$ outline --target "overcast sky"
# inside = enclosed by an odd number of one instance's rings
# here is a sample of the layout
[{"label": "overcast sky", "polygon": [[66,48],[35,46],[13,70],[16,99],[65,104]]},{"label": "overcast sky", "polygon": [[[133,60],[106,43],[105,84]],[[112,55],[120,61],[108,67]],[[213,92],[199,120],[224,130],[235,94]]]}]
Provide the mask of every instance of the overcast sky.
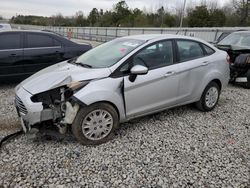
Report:
[{"label": "overcast sky", "polygon": [[[0,15],[6,18],[10,18],[16,14],[29,15],[34,15],[49,16],[54,15],[57,13],[61,13],[65,16],[71,16],[75,14],[79,10],[83,11],[84,15],[88,15],[88,14],[92,8],[105,9],[103,10],[112,9],[113,5],[120,1],[118,0],[0,0]],[[177,6],[183,4],[184,0],[126,0],[127,4],[132,8],[139,8],[141,9],[145,8],[148,10],[154,10],[158,8],[162,4],[168,7],[169,10],[173,10]],[[192,4],[199,3],[200,0],[187,0],[187,5]],[[219,3],[221,5],[230,0],[220,0]],[[207,0],[207,2],[213,1],[215,0]]]}]

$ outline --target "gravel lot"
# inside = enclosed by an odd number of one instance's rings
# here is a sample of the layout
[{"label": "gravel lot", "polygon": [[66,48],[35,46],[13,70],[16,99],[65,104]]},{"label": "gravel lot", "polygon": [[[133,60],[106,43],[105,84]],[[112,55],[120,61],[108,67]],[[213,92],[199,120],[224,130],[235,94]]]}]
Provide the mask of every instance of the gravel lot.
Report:
[{"label": "gravel lot", "polygon": [[[207,113],[200,112],[191,106],[180,107],[142,118],[124,124],[117,132],[115,139],[105,144],[94,147],[88,147],[78,144],[72,136],[68,135],[62,139],[55,137],[50,138],[43,136],[36,138],[31,138],[27,135],[23,135],[9,142],[0,153],[0,187],[28,187],[32,186],[57,187],[162,187],[250,187],[250,104],[250,91],[230,85],[222,94],[218,106],[214,111]],[[0,92],[0,139],[20,128],[13,103],[14,91],[14,85],[0,85]]]}]

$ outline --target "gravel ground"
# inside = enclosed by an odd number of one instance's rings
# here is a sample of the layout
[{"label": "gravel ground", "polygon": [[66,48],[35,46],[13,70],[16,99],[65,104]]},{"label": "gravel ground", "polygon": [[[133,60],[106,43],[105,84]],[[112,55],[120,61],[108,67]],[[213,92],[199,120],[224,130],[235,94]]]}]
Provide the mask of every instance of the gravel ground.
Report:
[{"label": "gravel ground", "polygon": [[[106,144],[94,147],[81,146],[72,136],[67,135],[63,138],[41,136],[37,138],[32,138],[27,135],[23,135],[9,142],[0,153],[0,187],[35,187],[39,186],[50,187],[250,187],[250,105],[250,91],[230,85],[222,94],[217,108],[213,112],[203,113],[198,111],[190,105],[169,110],[153,115],[137,119],[125,124],[118,130],[114,139]],[[0,139],[6,135],[17,130],[20,126],[13,104],[14,90],[13,85],[9,86],[0,86],[1,109],[0,114]]]}]

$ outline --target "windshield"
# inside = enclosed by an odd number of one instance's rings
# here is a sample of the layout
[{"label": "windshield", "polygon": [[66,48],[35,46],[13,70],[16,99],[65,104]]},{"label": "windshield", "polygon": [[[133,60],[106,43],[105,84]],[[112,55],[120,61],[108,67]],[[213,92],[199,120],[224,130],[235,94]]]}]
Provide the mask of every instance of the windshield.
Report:
[{"label": "windshield", "polygon": [[250,33],[233,33],[231,34],[226,37],[221,41],[217,44],[222,45],[227,45],[244,46],[250,46]]},{"label": "windshield", "polygon": [[79,57],[76,62],[84,65],[88,65],[93,68],[102,68],[109,67],[115,64],[121,59],[133,50],[144,43],[146,41],[133,39],[123,38],[119,38],[103,44],[87,52],[80,56]]}]

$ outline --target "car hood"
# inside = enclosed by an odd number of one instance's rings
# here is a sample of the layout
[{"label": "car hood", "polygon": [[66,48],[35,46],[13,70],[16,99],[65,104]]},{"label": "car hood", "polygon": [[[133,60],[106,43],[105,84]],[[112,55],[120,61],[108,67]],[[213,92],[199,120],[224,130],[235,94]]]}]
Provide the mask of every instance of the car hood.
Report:
[{"label": "car hood", "polygon": [[79,65],[67,63],[66,61],[46,68],[40,71],[23,81],[20,85],[22,87],[27,91],[33,95],[39,93],[50,90],[54,88],[62,86],[71,83],[71,82],[96,79],[107,77],[111,74],[111,73],[110,69],[106,68],[100,68],[96,69],[92,68],[85,68]]},{"label": "car hood", "polygon": [[246,50],[250,50],[250,47],[248,46],[244,46],[230,45],[226,45],[218,44],[216,45],[219,49],[224,50],[230,50],[228,49],[236,51]]}]

